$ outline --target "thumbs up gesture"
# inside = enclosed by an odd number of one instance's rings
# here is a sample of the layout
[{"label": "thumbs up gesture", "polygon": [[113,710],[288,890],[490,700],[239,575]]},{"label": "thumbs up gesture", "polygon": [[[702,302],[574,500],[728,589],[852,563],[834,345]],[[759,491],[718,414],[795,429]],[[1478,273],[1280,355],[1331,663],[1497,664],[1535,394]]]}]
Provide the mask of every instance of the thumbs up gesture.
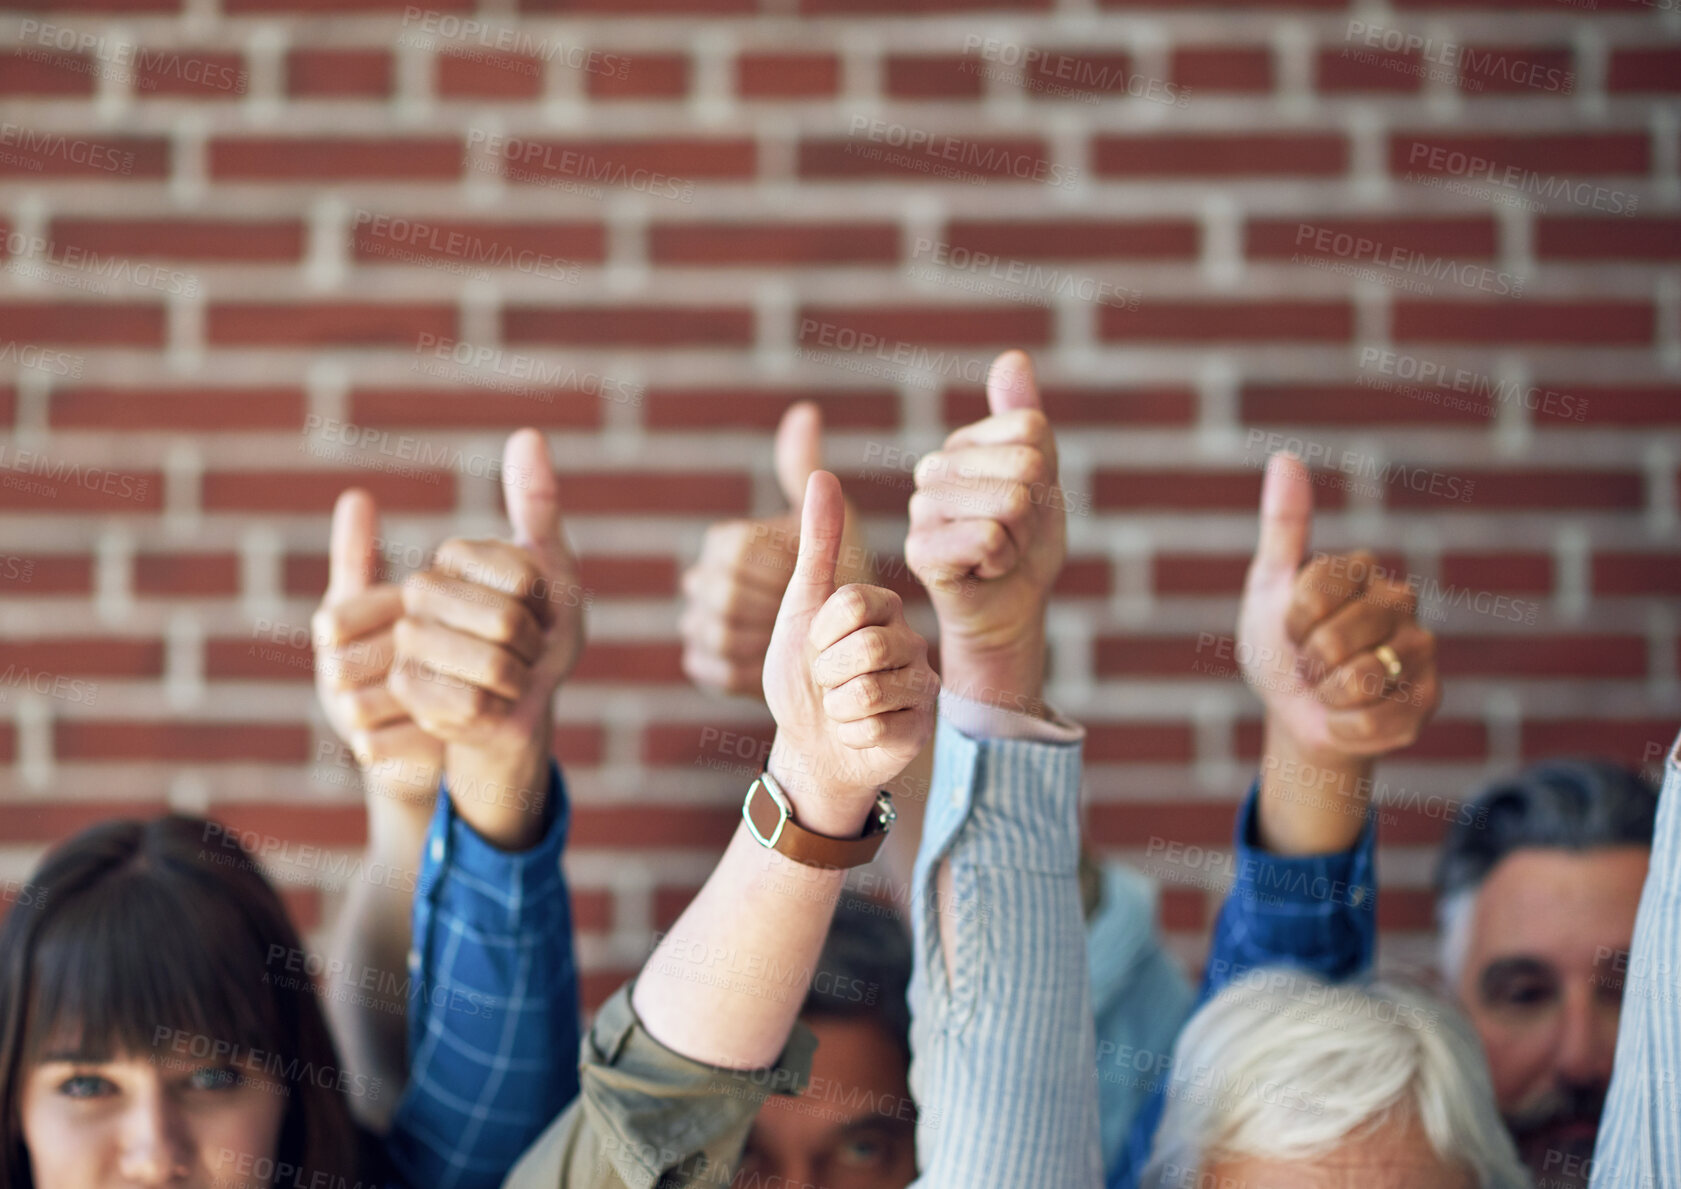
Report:
[{"label": "thumbs up gesture", "polygon": [[513,433],[505,447],[502,475],[512,540],[448,540],[436,551],[430,568],[409,576],[401,590],[401,616],[394,625],[395,657],[389,683],[392,696],[422,729],[444,742],[448,785],[458,813],[486,839],[509,850],[532,844],[540,834],[552,732],[552,698],[575,664],[583,647],[585,594],[578,585],[576,561],[565,539],[556,480],[543,438],[535,429]]},{"label": "thumbs up gesture", "polygon": [[1319,556],[1306,564],[1313,507],[1311,476],[1302,462],[1286,454],[1270,458],[1263,487],[1259,543],[1246,579],[1238,633],[1238,655],[1248,681],[1267,707],[1268,754],[1276,759],[1284,748],[1306,762],[1332,765],[1338,757],[1376,757],[1413,743],[1441,700],[1433,634],[1416,623],[1416,596],[1407,584],[1386,577],[1371,552]]},{"label": "thumbs up gesture", "polygon": [[[809,477],[822,466],[822,417],[818,406],[804,401],[791,405],[781,420],[775,442],[775,471],[790,511],[769,519],[720,521],[707,529],[698,561],[683,576],[684,610],[679,622],[685,672],[700,689],[758,698],[764,696],[763,665],[782,595],[794,570],[799,539],[800,517]],[[839,569],[843,580],[869,582],[873,576],[855,514],[848,508]]]},{"label": "thumbs up gesture", "polygon": [[430,803],[444,765],[444,745],[419,727],[386,685],[394,653],[394,626],[402,611],[401,590],[391,583],[379,583],[376,550],[378,511],[371,494],[351,488],[340,495],[333,513],[329,557],[329,586],[311,622],[316,655],[315,674],[318,697],[333,730],[355,752],[368,793],[404,802]]},{"label": "thumbs up gesture", "polygon": [[857,836],[878,793],[917,756],[932,734],[939,681],[928,664],[926,642],[906,624],[899,595],[884,588],[859,584],[837,585],[837,567],[842,547],[844,508],[838,481],[827,471],[811,473],[802,500],[797,564],[783,594],[764,661],[764,696],[778,727],[767,767],[796,804],[797,816],[806,827],[836,837]]},{"label": "thumbs up gesture", "polygon": [[939,620],[942,666],[948,691],[1038,714],[1045,646],[1045,615],[1052,587],[1066,554],[1065,502],[1058,482],[1056,442],[1042,408],[1030,361],[1022,351],[1008,351],[994,361],[987,380],[989,417],[951,433],[940,450],[926,455],[917,464],[905,551],[908,566],[928,589]]}]

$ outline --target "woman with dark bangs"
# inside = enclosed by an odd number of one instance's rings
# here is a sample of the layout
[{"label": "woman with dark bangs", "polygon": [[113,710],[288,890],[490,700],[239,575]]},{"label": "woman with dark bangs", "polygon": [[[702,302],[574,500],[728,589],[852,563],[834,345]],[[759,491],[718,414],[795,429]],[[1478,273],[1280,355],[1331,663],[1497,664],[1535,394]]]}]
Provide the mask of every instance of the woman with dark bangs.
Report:
[{"label": "woman with dark bangs", "polygon": [[32,879],[31,905],[16,905],[0,927],[0,1183],[11,1189],[177,1184],[197,1170],[181,1166],[177,1152],[193,1151],[221,1189],[293,1184],[291,1170],[308,1171],[302,1183],[337,1189],[384,1182],[376,1145],[359,1144],[334,1047],[312,985],[273,977],[271,954],[303,951],[279,897],[243,849],[230,852],[220,828],[202,819],[172,816],[147,822],[117,821],[91,827],[49,853]]}]

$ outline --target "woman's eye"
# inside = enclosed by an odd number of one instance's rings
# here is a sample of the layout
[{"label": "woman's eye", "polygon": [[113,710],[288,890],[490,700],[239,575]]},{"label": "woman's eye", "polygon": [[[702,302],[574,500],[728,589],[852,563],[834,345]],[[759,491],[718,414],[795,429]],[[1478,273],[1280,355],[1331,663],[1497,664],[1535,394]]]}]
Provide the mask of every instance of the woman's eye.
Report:
[{"label": "woman's eye", "polygon": [[234,1089],[244,1081],[238,1071],[229,1066],[215,1066],[196,1069],[189,1075],[188,1082],[192,1089],[214,1091]]},{"label": "woman's eye", "polygon": [[103,1096],[117,1092],[115,1085],[104,1077],[94,1074],[76,1074],[67,1079],[59,1086],[59,1093],[68,1098],[81,1099],[89,1099]]}]

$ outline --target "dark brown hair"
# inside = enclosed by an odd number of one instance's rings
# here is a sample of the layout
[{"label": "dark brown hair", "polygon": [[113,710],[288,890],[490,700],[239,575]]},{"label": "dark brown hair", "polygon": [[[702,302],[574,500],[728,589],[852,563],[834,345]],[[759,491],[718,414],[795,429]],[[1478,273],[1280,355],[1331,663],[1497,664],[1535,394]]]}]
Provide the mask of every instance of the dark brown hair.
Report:
[{"label": "dark brown hair", "polygon": [[245,1053],[262,1053],[264,1065],[286,1084],[287,1103],[274,1160],[323,1177],[323,1184],[353,1184],[357,1175],[355,1131],[344,1095],[332,1076],[340,1067],[312,983],[291,977],[273,955],[298,953],[301,943],[277,894],[231,833],[203,819],[168,815],[152,821],[112,821],[88,828],[47,854],[0,929],[0,1187],[33,1189],[21,1118],[21,1084],[28,1070],[48,1050],[70,1051],[89,1061],[155,1053],[161,1036],[205,1037]]}]

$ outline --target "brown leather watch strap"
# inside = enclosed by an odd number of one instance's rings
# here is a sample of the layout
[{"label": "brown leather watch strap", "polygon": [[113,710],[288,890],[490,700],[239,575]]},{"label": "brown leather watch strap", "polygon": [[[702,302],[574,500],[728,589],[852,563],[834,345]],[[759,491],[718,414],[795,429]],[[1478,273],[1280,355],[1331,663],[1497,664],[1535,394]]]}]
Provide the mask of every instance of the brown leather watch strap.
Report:
[{"label": "brown leather watch strap", "polygon": [[743,802],[743,816],[756,840],[762,845],[798,863],[818,868],[843,869],[859,866],[872,861],[896,818],[889,793],[882,791],[861,836],[849,839],[837,838],[804,829],[793,820],[791,805],[769,773],[765,772],[753,782]]}]

